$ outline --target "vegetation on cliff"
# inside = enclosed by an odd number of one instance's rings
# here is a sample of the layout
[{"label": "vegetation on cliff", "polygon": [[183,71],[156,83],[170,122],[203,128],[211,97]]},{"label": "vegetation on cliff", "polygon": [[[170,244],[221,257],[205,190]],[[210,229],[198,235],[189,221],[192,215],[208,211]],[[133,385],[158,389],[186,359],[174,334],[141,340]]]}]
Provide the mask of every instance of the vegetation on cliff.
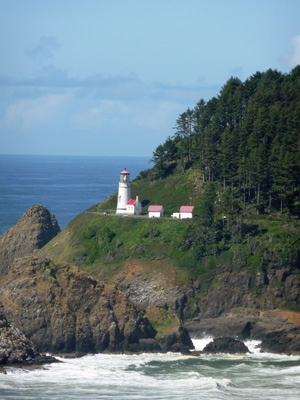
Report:
[{"label": "vegetation on cliff", "polygon": [[166,139],[164,144],[158,146],[153,155],[154,167],[152,174],[157,179],[167,176],[177,169],[185,170],[191,168],[195,168],[201,171],[203,182],[217,182],[222,186],[224,194],[235,202],[235,208],[245,209],[250,203],[255,206],[257,213],[270,212],[274,210],[286,211],[299,216],[300,207],[300,66],[296,66],[288,75],[270,69],[263,73],[257,72],[243,83],[237,78],[230,78],[217,96],[206,103],[202,98],[193,109],[188,109],[180,115],[176,121],[174,137]]},{"label": "vegetation on cliff", "polygon": [[[283,309],[300,311],[300,222],[298,217],[300,209],[299,193],[300,97],[300,66],[285,75],[271,69],[264,73],[257,73],[244,82],[232,77],[222,89],[218,97],[206,102],[200,100],[193,110],[188,109],[178,117],[175,126],[175,134],[157,147],[153,155],[154,168],[142,172],[132,183],[132,197],[139,195],[145,215],[149,204],[163,204],[166,218],[160,220],[144,218],[103,215],[104,211],[116,209],[116,194],[75,218],[63,232],[41,250],[58,263],[71,263],[102,279],[115,284],[136,303],[146,307],[160,307],[185,320],[197,317],[215,317],[236,307],[246,307],[256,309]],[[195,205],[193,220],[174,220],[170,218],[171,213],[178,212],[180,205]]]}]

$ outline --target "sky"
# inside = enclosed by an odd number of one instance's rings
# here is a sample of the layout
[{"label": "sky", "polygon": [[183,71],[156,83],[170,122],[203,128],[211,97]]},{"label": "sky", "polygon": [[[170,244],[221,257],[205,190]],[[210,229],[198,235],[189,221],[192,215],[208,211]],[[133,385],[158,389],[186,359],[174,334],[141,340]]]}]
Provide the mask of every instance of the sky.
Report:
[{"label": "sky", "polygon": [[221,88],[231,76],[245,80],[257,71],[263,72],[270,68],[286,73],[300,63],[300,0],[72,0],[0,0],[0,154],[78,155],[93,156],[151,156],[156,147],[174,134],[173,128],[180,113],[195,106],[201,98],[207,101],[218,94]]}]

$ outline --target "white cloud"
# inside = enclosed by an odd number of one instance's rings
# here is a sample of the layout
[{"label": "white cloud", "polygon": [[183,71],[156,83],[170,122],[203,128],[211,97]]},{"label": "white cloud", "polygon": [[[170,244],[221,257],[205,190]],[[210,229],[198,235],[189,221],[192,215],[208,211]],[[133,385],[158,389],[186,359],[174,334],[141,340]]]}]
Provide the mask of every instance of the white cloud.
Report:
[{"label": "white cloud", "polygon": [[[106,75],[100,74],[83,78],[70,76],[67,70],[60,69],[52,65],[43,67],[36,77],[16,78],[6,76],[0,77],[0,131],[6,135],[17,134],[19,143],[27,145],[32,137],[33,146],[37,147],[42,143],[55,143],[59,140],[60,152],[67,154],[71,152],[81,154],[87,143],[91,145],[91,153],[99,151],[103,154],[132,154],[136,153],[150,154],[155,147],[174,131],[172,129],[179,114],[188,107],[192,107],[201,97],[208,98],[209,91],[214,93],[218,90],[208,86],[201,86],[201,82],[197,82],[193,85],[171,84],[154,82],[150,84],[143,82],[135,74],[121,75]],[[35,151],[41,154],[46,150],[42,149]],[[13,150],[6,150],[14,153],[12,141],[10,146]],[[56,150],[48,150],[55,154]]]},{"label": "white cloud", "polygon": [[8,106],[5,112],[4,122],[7,127],[17,127],[26,131],[38,126],[46,123],[52,120],[57,114],[61,113],[63,104],[65,103],[68,96],[64,95],[47,95],[34,99],[30,99],[22,100],[12,105]]},{"label": "white cloud", "polygon": [[96,129],[102,126],[107,123],[113,124],[117,122],[122,117],[127,116],[132,112],[130,108],[125,103],[121,101],[107,100],[102,100],[97,104],[93,105],[85,106],[85,109],[80,111],[74,118],[74,123],[78,128],[83,129]]}]

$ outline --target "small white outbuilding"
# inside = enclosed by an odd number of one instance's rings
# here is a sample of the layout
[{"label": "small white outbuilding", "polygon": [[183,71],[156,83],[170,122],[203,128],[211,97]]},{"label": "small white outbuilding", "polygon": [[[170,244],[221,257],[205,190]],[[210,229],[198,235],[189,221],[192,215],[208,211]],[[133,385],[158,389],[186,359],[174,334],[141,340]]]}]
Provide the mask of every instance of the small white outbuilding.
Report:
[{"label": "small white outbuilding", "polygon": [[127,203],[126,208],[126,213],[130,215],[140,215],[141,213],[141,203],[139,200],[138,196],[136,196],[136,200],[132,199]]},{"label": "small white outbuilding", "polygon": [[163,206],[159,205],[150,205],[148,208],[148,214],[149,218],[162,218],[163,216]]},{"label": "small white outbuilding", "polygon": [[179,214],[180,214],[180,219],[184,219],[193,218],[193,212],[194,206],[181,206]]}]

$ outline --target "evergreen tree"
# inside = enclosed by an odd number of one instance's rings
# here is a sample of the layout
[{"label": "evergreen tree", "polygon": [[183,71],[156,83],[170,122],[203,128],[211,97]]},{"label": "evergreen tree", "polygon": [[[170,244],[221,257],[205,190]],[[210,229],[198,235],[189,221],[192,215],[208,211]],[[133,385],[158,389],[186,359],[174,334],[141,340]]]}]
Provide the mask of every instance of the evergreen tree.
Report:
[{"label": "evergreen tree", "polygon": [[157,178],[166,176],[178,164],[184,170],[191,167],[200,169],[204,184],[218,181],[228,204],[229,199],[236,209],[245,208],[249,205],[256,208],[257,213],[287,210],[295,215],[300,213],[300,66],[296,66],[290,73],[285,75],[275,70],[270,69],[263,73],[257,72],[243,83],[239,79],[231,77],[222,88],[218,96],[206,102],[202,99],[198,102],[193,110],[188,109],[177,117],[173,139],[169,137],[163,145],[158,146],[153,155],[154,168]]}]

